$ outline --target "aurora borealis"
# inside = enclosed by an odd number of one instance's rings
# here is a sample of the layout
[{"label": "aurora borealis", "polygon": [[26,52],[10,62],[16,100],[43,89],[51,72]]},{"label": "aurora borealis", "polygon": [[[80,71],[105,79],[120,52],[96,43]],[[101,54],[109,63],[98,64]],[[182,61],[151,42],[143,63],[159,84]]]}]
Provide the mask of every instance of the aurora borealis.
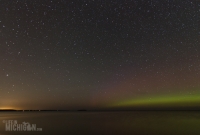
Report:
[{"label": "aurora borealis", "polygon": [[[136,99],[132,100],[128,100],[124,102],[120,102],[114,107],[134,107],[146,109],[145,108],[151,109],[151,108],[155,109],[155,108],[159,109],[163,108],[161,109],[182,109],[186,110],[195,107],[199,108],[200,98],[199,100],[199,95],[195,95],[187,96],[189,95],[182,96],[178,95],[180,96],[168,95],[170,96],[166,96],[152,97],[153,98],[149,97]],[[113,104],[112,106],[114,106]]]},{"label": "aurora borealis", "polygon": [[0,109],[6,108],[23,109],[63,109],[67,110],[74,109],[139,109],[160,109],[200,109],[200,18],[200,1],[196,0],[127,0],[60,0],[0,0]]}]

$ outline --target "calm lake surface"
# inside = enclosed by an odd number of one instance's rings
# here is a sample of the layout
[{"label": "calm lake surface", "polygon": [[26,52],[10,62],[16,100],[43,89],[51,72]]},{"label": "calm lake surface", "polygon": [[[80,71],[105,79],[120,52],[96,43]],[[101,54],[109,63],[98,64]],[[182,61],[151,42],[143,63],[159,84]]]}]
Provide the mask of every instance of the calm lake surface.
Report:
[{"label": "calm lake surface", "polygon": [[[38,135],[85,135],[146,135],[200,135],[200,111],[129,111],[125,112],[0,112],[0,135]],[[5,120],[17,120],[18,125],[23,123],[21,122],[28,122],[31,124],[36,124],[37,128],[42,128],[42,131],[5,131]]]}]

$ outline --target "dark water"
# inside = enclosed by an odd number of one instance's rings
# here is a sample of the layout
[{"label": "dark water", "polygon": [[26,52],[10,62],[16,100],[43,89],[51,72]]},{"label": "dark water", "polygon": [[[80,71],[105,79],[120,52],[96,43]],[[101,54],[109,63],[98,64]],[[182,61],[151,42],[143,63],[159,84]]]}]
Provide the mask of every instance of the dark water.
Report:
[{"label": "dark water", "polygon": [[[200,135],[200,112],[196,111],[186,112],[188,111],[156,111],[158,112],[150,111],[131,111],[129,112],[0,112],[0,135],[16,135],[20,134],[25,135],[33,134],[44,135],[78,135]],[[28,122],[31,124],[36,124],[37,128],[42,128],[42,131],[5,131],[5,123],[3,123],[3,120],[17,120],[17,123]]]}]

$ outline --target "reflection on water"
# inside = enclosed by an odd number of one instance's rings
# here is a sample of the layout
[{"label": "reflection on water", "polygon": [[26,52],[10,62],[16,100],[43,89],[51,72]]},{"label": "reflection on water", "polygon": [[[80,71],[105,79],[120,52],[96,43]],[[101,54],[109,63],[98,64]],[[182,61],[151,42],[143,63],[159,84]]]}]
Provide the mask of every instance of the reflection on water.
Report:
[{"label": "reflection on water", "polygon": [[[196,111],[162,111],[156,111],[158,112],[150,111],[132,111],[128,112],[0,112],[0,135],[15,135],[22,134],[26,135],[30,134],[52,135],[56,134],[71,135],[118,135],[126,134],[127,135],[180,135],[195,135],[200,134],[200,112]],[[38,125],[36,126],[43,129],[43,131],[34,131],[18,132],[14,131],[10,132],[5,130],[5,125],[2,121],[5,120],[17,120],[18,123],[27,122]]]}]

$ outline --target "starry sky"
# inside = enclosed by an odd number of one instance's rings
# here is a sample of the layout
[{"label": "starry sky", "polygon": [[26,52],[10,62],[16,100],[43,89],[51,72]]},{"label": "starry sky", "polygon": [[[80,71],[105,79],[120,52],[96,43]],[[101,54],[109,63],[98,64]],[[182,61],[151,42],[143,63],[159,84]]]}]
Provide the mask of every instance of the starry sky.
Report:
[{"label": "starry sky", "polygon": [[183,109],[200,108],[200,17],[200,0],[0,0],[0,109],[6,108],[23,109],[121,109],[148,108],[179,108]]}]

